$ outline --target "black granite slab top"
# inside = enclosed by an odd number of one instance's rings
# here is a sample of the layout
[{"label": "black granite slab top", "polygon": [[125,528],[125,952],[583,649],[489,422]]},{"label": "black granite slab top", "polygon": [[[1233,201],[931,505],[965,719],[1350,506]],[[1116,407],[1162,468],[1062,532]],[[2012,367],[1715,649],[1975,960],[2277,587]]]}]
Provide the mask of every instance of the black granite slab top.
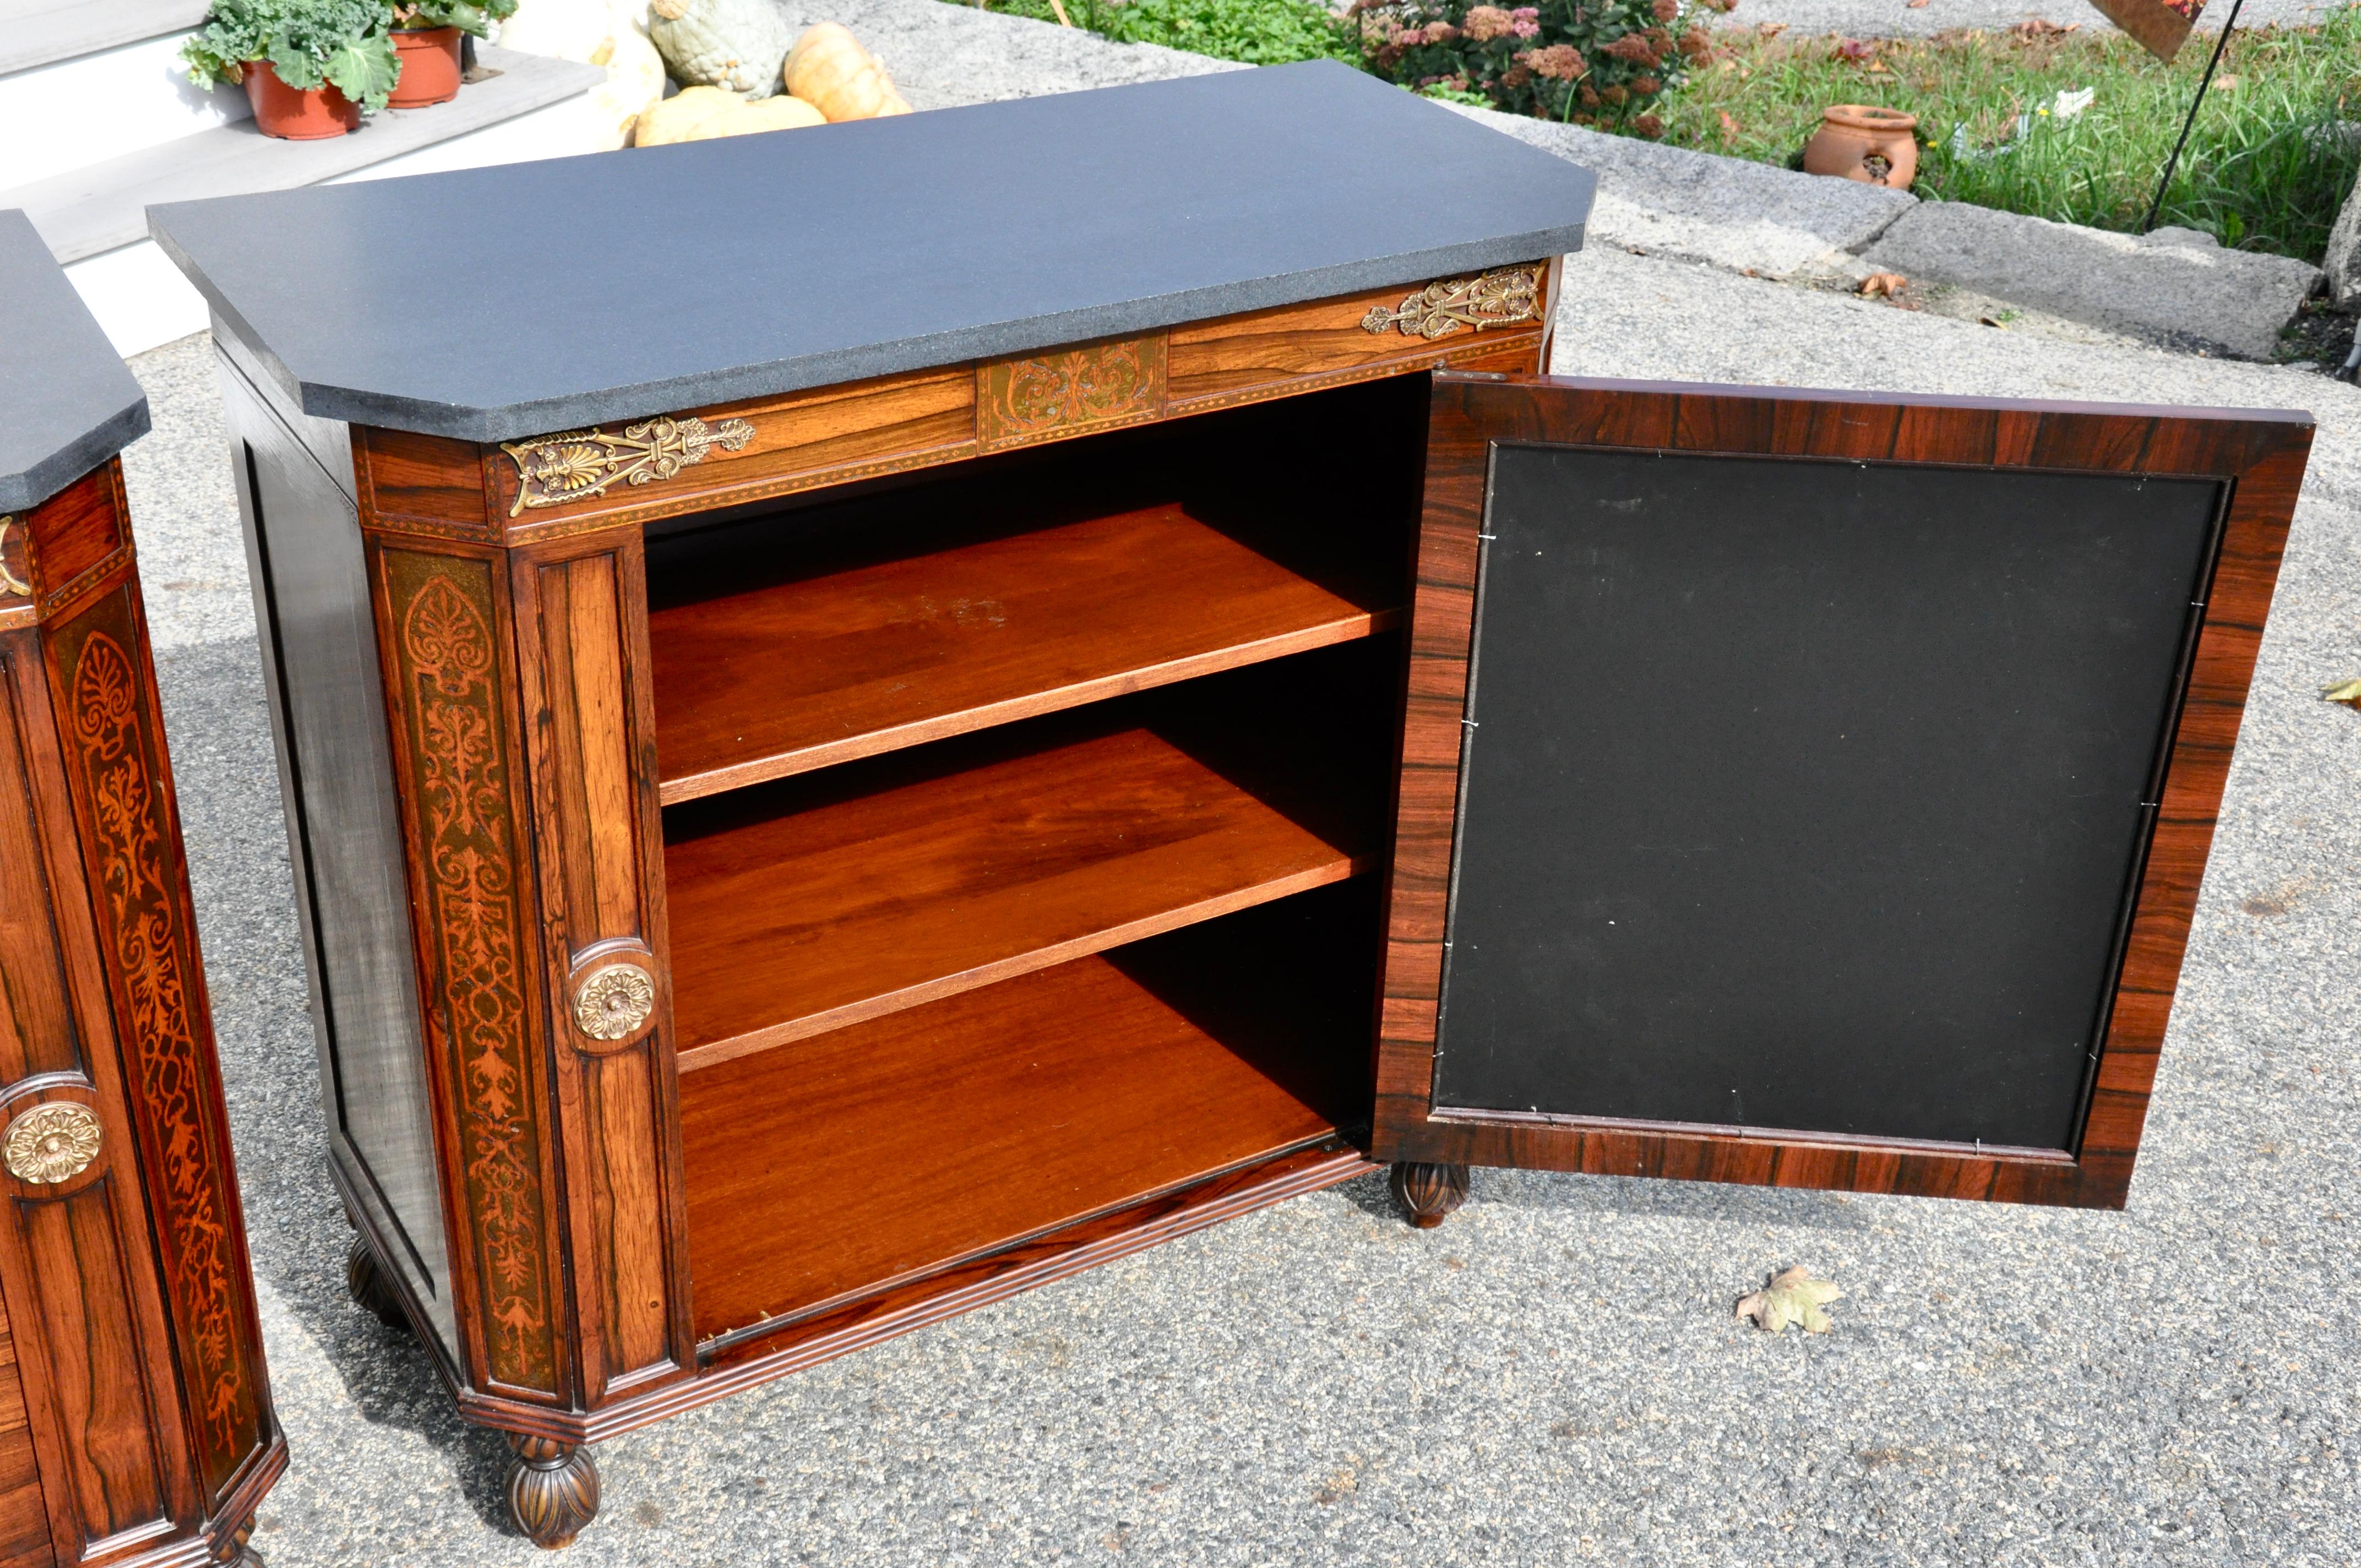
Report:
[{"label": "black granite slab top", "polygon": [[40,503],[114,455],[150,429],[145,395],[22,211],[0,211],[0,514],[22,511]]},{"label": "black granite slab top", "polygon": [[1193,77],[757,136],[150,208],[152,234],[307,413],[465,439],[493,441],[1014,353],[1560,254],[1579,247],[1595,183],[1590,173],[1334,61]]}]

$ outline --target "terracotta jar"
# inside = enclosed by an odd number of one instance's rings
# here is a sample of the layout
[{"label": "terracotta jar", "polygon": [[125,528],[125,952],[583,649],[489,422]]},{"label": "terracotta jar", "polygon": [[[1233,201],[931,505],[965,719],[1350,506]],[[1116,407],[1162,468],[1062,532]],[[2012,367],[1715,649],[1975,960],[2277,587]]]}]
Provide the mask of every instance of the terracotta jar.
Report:
[{"label": "terracotta jar", "polygon": [[246,61],[241,75],[258,127],[266,135],[287,139],[321,139],[341,136],[357,127],[359,110],[334,85],[324,82],[318,89],[300,90],[287,84],[268,61]]},{"label": "terracotta jar", "polygon": [[1841,177],[1895,189],[1907,189],[1915,175],[1918,151],[1914,135],[1916,116],[1886,108],[1856,104],[1839,104],[1825,109],[1823,124],[1805,147],[1803,167],[1806,172]]},{"label": "terracotta jar", "polygon": [[461,31],[456,26],[434,28],[395,28],[390,35],[399,60],[399,73],[388,103],[392,108],[412,108],[447,102],[457,95],[461,83]]}]

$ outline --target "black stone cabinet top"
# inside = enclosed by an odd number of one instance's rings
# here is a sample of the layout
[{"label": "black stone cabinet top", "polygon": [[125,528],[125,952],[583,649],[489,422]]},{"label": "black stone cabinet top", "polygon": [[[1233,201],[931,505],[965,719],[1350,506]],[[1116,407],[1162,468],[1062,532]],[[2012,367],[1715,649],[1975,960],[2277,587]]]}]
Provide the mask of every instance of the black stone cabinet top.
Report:
[{"label": "black stone cabinet top", "polygon": [[1555,255],[1579,248],[1595,184],[1592,174],[1336,62],[1323,60],[645,149],[151,207],[150,231],[236,333],[312,415],[487,442],[1015,353]]},{"label": "black stone cabinet top", "polygon": [[150,429],[145,395],[22,211],[0,211],[0,514],[28,510],[109,458]]}]

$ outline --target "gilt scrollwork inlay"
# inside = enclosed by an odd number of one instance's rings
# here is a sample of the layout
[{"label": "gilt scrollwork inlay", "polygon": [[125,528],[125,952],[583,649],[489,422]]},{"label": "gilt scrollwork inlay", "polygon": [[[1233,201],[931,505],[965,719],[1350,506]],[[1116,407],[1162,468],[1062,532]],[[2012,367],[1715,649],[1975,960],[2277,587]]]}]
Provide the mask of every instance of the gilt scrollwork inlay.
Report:
[{"label": "gilt scrollwork inlay", "polygon": [[0,1140],[7,1170],[20,1180],[31,1185],[53,1185],[69,1181],[87,1168],[96,1157],[102,1141],[102,1125],[92,1111],[78,1103],[53,1102],[31,1107],[12,1119]]},{"label": "gilt scrollwork inlay", "polygon": [[516,466],[520,486],[509,516],[515,517],[526,509],[552,507],[600,496],[618,482],[637,486],[674,477],[682,468],[701,463],[715,447],[736,453],[753,440],[755,428],[746,420],[732,418],[709,425],[697,415],[664,416],[625,426],[619,435],[595,428],[566,432],[524,442],[503,444],[502,449]]},{"label": "gilt scrollwork inlay", "polygon": [[577,1027],[588,1038],[604,1041],[622,1040],[633,1035],[647,1022],[655,1003],[653,975],[636,964],[622,963],[599,969],[585,979],[576,992],[573,1009]]},{"label": "gilt scrollwork inlay", "polygon": [[1433,340],[1467,327],[1476,331],[1534,321],[1540,310],[1540,275],[1534,268],[1524,267],[1488,271],[1477,277],[1438,280],[1406,297],[1397,308],[1373,307],[1360,323],[1365,331],[1377,335],[1397,329],[1403,335]]}]

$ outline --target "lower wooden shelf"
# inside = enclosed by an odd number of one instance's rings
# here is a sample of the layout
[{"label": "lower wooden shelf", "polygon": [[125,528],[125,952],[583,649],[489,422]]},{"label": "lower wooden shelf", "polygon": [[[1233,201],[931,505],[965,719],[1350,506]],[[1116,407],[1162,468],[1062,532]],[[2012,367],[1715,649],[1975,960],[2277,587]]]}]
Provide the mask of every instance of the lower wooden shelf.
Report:
[{"label": "lower wooden shelf", "polygon": [[877,1019],[682,1080],[682,1112],[697,1333],[706,1341],[897,1286],[1127,1203],[1357,1127],[1367,1119],[1367,1055],[1377,941],[1373,887],[1364,882],[1296,898]]},{"label": "lower wooden shelf", "polygon": [[[1365,643],[1246,671],[1088,715],[1050,718],[695,804],[668,813],[665,857],[679,1062],[684,1074],[1333,882],[1373,867],[1382,839],[1382,799],[1356,784],[1357,751],[1333,743],[1341,707],[1367,697],[1367,680],[1328,681],[1322,674],[1369,664]],[[1366,744],[1373,727],[1346,720],[1355,740]],[[1247,693],[1273,698],[1259,710],[1240,701]]]}]

